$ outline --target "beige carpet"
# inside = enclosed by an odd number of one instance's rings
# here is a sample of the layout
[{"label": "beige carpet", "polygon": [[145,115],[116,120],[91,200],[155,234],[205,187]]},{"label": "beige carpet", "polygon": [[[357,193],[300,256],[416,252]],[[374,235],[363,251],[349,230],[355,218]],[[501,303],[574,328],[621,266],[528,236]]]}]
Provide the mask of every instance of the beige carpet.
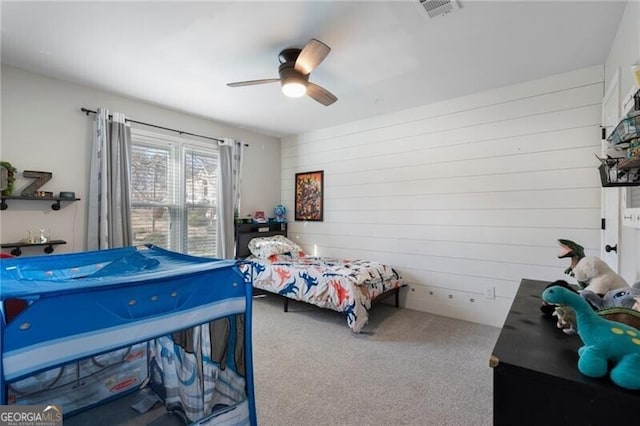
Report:
[{"label": "beige carpet", "polygon": [[351,333],[342,314],[291,301],[288,313],[283,312],[281,298],[270,295],[254,299],[253,334],[254,373],[258,425],[262,426],[297,425],[492,425],[492,373],[488,360],[500,330],[496,328],[437,316],[382,304],[375,305],[370,312],[370,321],[360,334]]}]

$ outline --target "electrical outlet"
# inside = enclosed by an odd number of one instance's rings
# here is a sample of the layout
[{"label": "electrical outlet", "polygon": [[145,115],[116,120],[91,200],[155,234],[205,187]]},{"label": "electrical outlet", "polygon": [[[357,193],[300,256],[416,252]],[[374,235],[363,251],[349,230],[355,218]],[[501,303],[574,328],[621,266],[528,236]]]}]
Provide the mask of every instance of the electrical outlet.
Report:
[{"label": "electrical outlet", "polygon": [[494,299],[495,297],[495,287],[493,286],[489,286],[485,287],[485,297],[488,299]]}]

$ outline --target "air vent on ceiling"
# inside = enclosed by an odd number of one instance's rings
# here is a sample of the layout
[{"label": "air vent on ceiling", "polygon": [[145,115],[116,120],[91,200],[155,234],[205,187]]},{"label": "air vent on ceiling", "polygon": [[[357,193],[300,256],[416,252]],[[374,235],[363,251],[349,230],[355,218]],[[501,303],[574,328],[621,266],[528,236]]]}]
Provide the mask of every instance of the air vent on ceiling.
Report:
[{"label": "air vent on ceiling", "polygon": [[459,9],[459,6],[455,0],[419,0],[420,4],[423,6],[430,18],[443,15]]}]

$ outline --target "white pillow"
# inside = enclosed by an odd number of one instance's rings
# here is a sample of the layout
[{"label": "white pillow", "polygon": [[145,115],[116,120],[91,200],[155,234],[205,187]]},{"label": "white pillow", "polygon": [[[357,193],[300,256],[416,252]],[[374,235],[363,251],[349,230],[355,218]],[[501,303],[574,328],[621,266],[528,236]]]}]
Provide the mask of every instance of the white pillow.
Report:
[{"label": "white pillow", "polygon": [[252,255],[259,258],[266,259],[273,255],[288,254],[295,257],[304,256],[304,252],[297,244],[285,237],[280,235],[268,237],[253,238],[249,243],[248,247]]}]

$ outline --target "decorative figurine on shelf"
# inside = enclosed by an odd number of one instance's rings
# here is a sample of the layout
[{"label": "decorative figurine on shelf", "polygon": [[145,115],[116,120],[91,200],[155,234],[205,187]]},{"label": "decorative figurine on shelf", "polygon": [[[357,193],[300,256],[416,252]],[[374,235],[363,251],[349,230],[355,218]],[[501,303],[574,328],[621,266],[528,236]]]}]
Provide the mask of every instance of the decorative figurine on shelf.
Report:
[{"label": "decorative figurine on shelf", "polygon": [[[1,195],[6,196],[11,196],[14,190],[14,186],[16,177],[15,176],[17,169],[11,165],[11,163],[4,161],[0,161],[0,168],[2,168],[2,176],[0,188],[1,188]],[[6,173],[6,178],[4,177]]]},{"label": "decorative figurine on shelf", "polygon": [[275,222],[282,223],[286,222],[286,207],[281,204],[277,204],[274,209],[274,213],[276,216]]},{"label": "decorative figurine on shelf", "polygon": [[52,172],[36,171],[25,170],[23,173],[23,178],[32,178],[33,180],[28,186],[23,189],[21,195],[24,197],[51,197],[53,196],[52,192],[39,191],[39,189],[49,181],[52,177]]},{"label": "decorative figurine on shelf", "polygon": [[48,242],[49,238],[45,236],[45,229],[39,229],[40,233],[38,236],[34,235],[31,229],[28,229],[28,236],[22,239],[22,242],[32,244],[43,244]]},{"label": "decorative figurine on shelf", "polygon": [[28,236],[23,239],[23,242],[28,243],[34,243],[34,240],[31,229],[28,229]]}]

